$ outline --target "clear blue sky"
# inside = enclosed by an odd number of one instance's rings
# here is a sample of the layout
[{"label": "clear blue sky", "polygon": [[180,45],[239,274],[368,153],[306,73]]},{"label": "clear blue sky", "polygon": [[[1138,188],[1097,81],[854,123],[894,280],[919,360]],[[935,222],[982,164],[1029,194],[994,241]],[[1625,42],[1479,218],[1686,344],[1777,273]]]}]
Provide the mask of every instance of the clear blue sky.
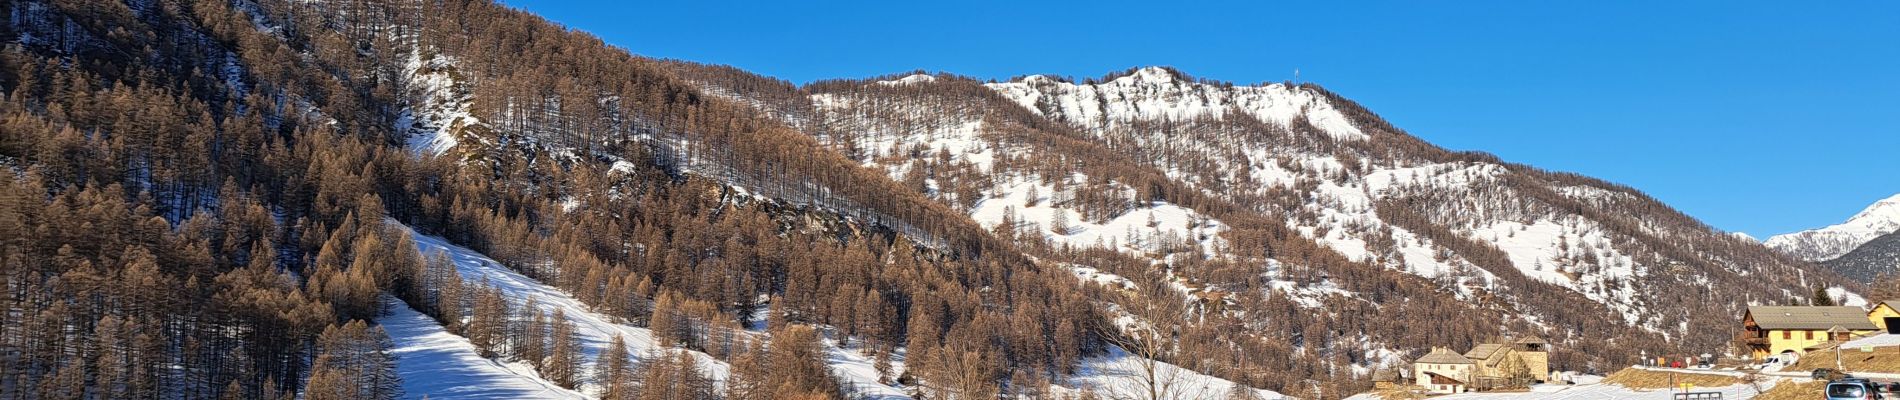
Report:
[{"label": "clear blue sky", "polygon": [[798,2],[503,0],[571,27],[584,30],[640,55],[726,64],[799,83],[828,78],[855,78],[921,69],[997,79],[1033,73],[1086,77],[1146,65],[1172,65],[1192,75],[1241,83],[1290,80],[1293,72],[1365,104],[1402,128],[1448,149],[1489,151],[1511,161],[1594,176],[1636,187],[1721,229],[1767,235],[1837,223],[1871,202],[1900,192],[1900,25],[1900,2],[1885,0],[1795,2],[1701,1],[1292,2],[1283,4],[1223,3],[1175,6],[1162,1],[1073,3],[852,1]]}]

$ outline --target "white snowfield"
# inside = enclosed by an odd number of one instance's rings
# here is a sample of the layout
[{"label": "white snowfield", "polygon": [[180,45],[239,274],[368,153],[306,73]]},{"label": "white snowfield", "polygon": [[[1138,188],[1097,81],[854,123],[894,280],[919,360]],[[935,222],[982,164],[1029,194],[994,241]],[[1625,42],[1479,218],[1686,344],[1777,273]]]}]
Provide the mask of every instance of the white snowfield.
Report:
[{"label": "white snowfield", "polygon": [[[1164,362],[1149,362],[1144,358],[1131,355],[1119,348],[1111,347],[1109,355],[1084,359],[1078,369],[1077,375],[1070,380],[1071,387],[1056,387],[1053,392],[1070,393],[1086,387],[1104,398],[1114,399],[1125,398],[1147,398],[1149,385],[1146,371],[1152,366],[1158,381],[1169,388],[1163,398],[1184,400],[1224,398],[1237,385],[1230,381],[1206,375]],[[1265,389],[1253,389],[1260,398],[1269,400],[1292,399],[1282,394]]]},{"label": "white snowfield", "polygon": [[1857,349],[1864,347],[1885,347],[1900,346],[1900,335],[1883,333],[1849,341],[1839,346],[1843,349],[1850,349],[1847,351],[1858,351]]},{"label": "white snowfield", "polygon": [[466,339],[448,332],[433,319],[416,311],[394,297],[385,297],[392,305],[390,314],[379,319],[379,323],[393,339],[399,372],[403,379],[403,390],[409,398],[420,398],[426,396],[432,399],[585,399],[584,395],[559,387],[533,374],[518,372],[492,360],[481,357],[477,348]]},{"label": "white snowfield", "polygon": [[[475,251],[449,243],[442,238],[412,233],[419,251],[426,256],[442,250],[453,261],[462,277],[469,282],[484,282],[502,290],[512,306],[519,307],[532,298],[544,312],[560,309],[575,326],[587,363],[584,370],[592,370],[592,360],[609,345],[615,334],[624,337],[632,359],[643,360],[661,354],[662,350],[648,329],[617,323],[613,318],[593,312],[584,304],[563,291],[506,268],[496,261]],[[493,361],[468,354],[472,357],[442,358],[435,363],[401,364],[399,370],[406,382],[430,382],[425,386],[409,389],[407,395],[416,398],[427,395],[431,398],[443,398],[439,393],[480,393],[459,398],[523,398],[505,393],[484,394],[481,389],[494,383],[491,374],[461,374],[460,371],[480,370],[480,365],[494,365]],[[871,360],[854,350],[840,349],[827,343],[828,365],[860,399],[908,399],[903,390],[879,383]],[[730,365],[703,353],[674,348],[665,351],[685,351],[694,357],[702,370],[722,387],[729,375]],[[419,328],[404,331],[405,337],[397,337],[397,341],[422,343],[443,339]],[[433,326],[434,331],[446,335],[433,321],[417,314],[425,322]],[[755,337],[763,337],[764,333],[752,332]],[[445,367],[460,364],[459,369]]]},{"label": "white snowfield", "polygon": [[[398,371],[405,381],[406,396],[411,398],[456,399],[589,398],[585,394],[558,388],[519,365],[506,365],[481,357],[467,339],[448,333],[433,320],[398,302],[394,312],[380,321],[397,344]],[[567,293],[510,270],[485,255],[435,237],[412,233],[419,250],[426,255],[441,251],[446,252],[464,279],[474,283],[483,281],[502,290],[513,306],[520,306],[531,298],[545,311],[561,309],[576,326],[590,370],[593,358],[606,348],[614,334],[625,337],[632,358],[647,359],[662,351],[647,329],[616,323],[609,317],[595,313]],[[878,383],[874,361],[854,348],[841,348],[826,339],[827,364],[854,398],[878,400],[911,399],[906,389]],[[1080,372],[1055,390],[1072,391],[1088,387],[1100,393],[1114,393],[1142,386],[1141,373],[1144,359],[1116,350],[1107,356],[1083,359]],[[1164,363],[1156,363],[1157,369],[1175,384],[1181,399],[1220,398],[1234,383]],[[689,351],[709,377],[723,384],[729,375],[729,365],[702,353]],[[892,366],[899,371],[903,368],[903,352],[901,348]],[[1257,390],[1266,400],[1285,397],[1267,390]],[[764,333],[755,331],[748,333],[764,338]]]},{"label": "white snowfield", "polygon": [[[559,309],[564,313],[568,321],[574,323],[586,364],[583,370],[591,370],[593,361],[611,342],[614,336],[623,336],[631,352],[627,356],[637,360],[643,360],[660,354],[661,348],[654,339],[650,330],[617,323],[610,317],[593,312],[585,305],[564,292],[502,266],[496,261],[475,251],[449,243],[442,238],[412,233],[419,251],[426,256],[441,251],[448,255],[466,282],[482,282],[500,289],[513,307],[520,307],[530,299],[534,300],[544,313]],[[404,368],[400,371],[406,381],[414,380],[439,381],[442,389],[452,391],[467,386],[480,386],[481,382],[467,376],[446,374],[437,369],[425,369],[417,370]],[[709,377],[722,384],[728,375],[729,365],[702,353],[689,351]],[[438,398],[436,394],[411,391],[407,396]],[[406,230],[406,226],[396,225]]]},{"label": "white snowfield", "polygon": [[1900,230],[1900,193],[1876,202],[1842,223],[1822,228],[1772,236],[1763,243],[1769,247],[1808,261],[1820,261],[1836,258],[1847,253],[1873,239]]}]

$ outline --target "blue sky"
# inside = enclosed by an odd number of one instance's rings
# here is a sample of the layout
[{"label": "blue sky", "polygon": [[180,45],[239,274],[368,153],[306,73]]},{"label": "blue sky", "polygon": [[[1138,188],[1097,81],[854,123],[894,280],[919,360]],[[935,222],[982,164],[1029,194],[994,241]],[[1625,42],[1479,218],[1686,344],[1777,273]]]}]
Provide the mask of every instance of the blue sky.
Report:
[{"label": "blue sky", "polygon": [[1147,64],[1173,66],[1191,75],[1240,83],[1291,80],[1294,72],[1366,105],[1403,129],[1447,148],[1493,152],[1506,160],[1598,177],[1638,188],[1718,228],[1767,235],[1837,223],[1874,201],[1900,192],[1900,2],[1880,0],[1812,2],[1697,1],[1293,2],[1245,2],[1172,5],[1159,1],[1131,2],[813,2],[503,0],[645,56],[727,64],[800,83],[829,78],[856,78],[920,69],[997,79],[1034,73],[1087,77]]}]

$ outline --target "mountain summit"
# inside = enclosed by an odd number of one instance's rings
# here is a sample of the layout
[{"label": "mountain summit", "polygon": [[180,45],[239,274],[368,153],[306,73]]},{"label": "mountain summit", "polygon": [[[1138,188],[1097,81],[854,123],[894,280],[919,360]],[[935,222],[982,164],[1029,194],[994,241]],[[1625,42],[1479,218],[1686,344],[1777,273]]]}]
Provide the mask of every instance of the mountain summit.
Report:
[{"label": "mountain summit", "polygon": [[1804,260],[1813,261],[1829,260],[1839,257],[1880,236],[1900,231],[1900,193],[1876,202],[1842,223],[1821,228],[1773,236],[1763,243],[1769,247]]}]

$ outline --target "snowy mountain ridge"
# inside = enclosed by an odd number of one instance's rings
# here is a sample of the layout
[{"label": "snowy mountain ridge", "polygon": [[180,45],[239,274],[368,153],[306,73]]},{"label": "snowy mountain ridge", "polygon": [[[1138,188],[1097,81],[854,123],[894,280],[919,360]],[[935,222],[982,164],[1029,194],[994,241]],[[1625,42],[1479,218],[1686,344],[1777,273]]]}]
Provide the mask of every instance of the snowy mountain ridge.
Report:
[{"label": "snowy mountain ridge", "polygon": [[1225,87],[1190,81],[1171,69],[1151,66],[1137,69],[1132,74],[1095,84],[1074,84],[1044,75],[1033,75],[1011,82],[986,84],[990,87],[1038,114],[1061,115],[1073,121],[1110,126],[1137,120],[1187,120],[1199,117],[1220,117],[1235,111],[1266,121],[1286,126],[1300,118],[1339,140],[1363,140],[1368,137],[1320,95],[1283,84]]},{"label": "snowy mountain ridge", "polygon": [[[807,86],[722,85],[717,79],[700,79],[696,84],[809,132],[822,142],[969,215],[987,228],[1077,248],[1106,248],[1147,260],[1182,294],[1217,294],[1242,287],[1175,271],[1197,254],[1250,266],[1272,292],[1311,312],[1332,313],[1350,304],[1371,304],[1379,295],[1330,273],[1312,275],[1315,265],[1268,251],[1266,259],[1245,257],[1232,234],[1257,221],[1270,221],[1348,260],[1424,279],[1452,298],[1509,315],[1510,330],[1551,337],[1566,346],[1582,346],[1573,327],[1606,314],[1620,326],[1675,340],[1722,340],[1696,337],[1689,327],[1723,323],[1741,305],[1783,302],[1830,278],[1809,275],[1751,240],[1715,230],[1633,189],[1572,174],[1550,172],[1481,154],[1446,151],[1402,132],[1352,102],[1314,85],[1267,84],[1242,86],[1197,79],[1165,67],[1144,67],[1078,83],[1040,74],[990,83],[949,74],[908,73],[858,81],[829,81]],[[1388,364],[1384,355],[1404,353],[1387,338],[1359,337],[1357,371]],[[1655,294],[1679,285],[1720,286],[1737,304],[1698,302]],[[1137,271],[1070,265],[1082,280],[1124,290]],[[1153,184],[1129,168],[1150,170],[1196,195],[1155,202]],[[1180,246],[1152,246],[1172,235]],[[1073,149],[1066,139],[1091,143]]]},{"label": "snowy mountain ridge", "polygon": [[1826,227],[1773,236],[1763,242],[1769,247],[1798,258],[1810,261],[1819,261],[1837,258],[1874,239],[1900,230],[1900,193],[1872,204],[1844,222]]},{"label": "snowy mountain ridge", "polygon": [[[1225,192],[1256,190],[1258,195],[1317,181],[1306,203],[1291,212],[1311,218],[1288,218],[1288,226],[1356,261],[1381,264],[1429,278],[1448,277],[1480,287],[1495,287],[1497,276],[1454,254],[1447,256],[1443,245],[1387,222],[1376,212],[1376,203],[1414,193],[1500,186],[1512,168],[1488,162],[1435,162],[1428,160],[1363,160],[1357,165],[1346,165],[1322,138],[1350,142],[1369,138],[1324,95],[1311,89],[1280,84],[1237,86],[1195,82],[1174,71],[1159,67],[1144,67],[1124,76],[1093,84],[1074,84],[1036,75],[1010,82],[985,85],[1040,115],[1066,122],[1105,141],[1128,139],[1158,153],[1172,149],[1185,153],[1172,159],[1228,160],[1227,165],[1243,166],[1244,177],[1196,175],[1183,168],[1169,168],[1170,174],[1209,188],[1226,188]],[[1454,230],[1466,237],[1491,243],[1508,254],[1516,272],[1536,280],[1567,288],[1619,310],[1628,323],[1639,324],[1644,307],[1624,282],[1643,273],[1628,256],[1608,245],[1606,234],[1594,221],[1581,218],[1553,218],[1484,212],[1486,216]],[[1233,110],[1301,136],[1316,131],[1322,135],[1301,138],[1315,144],[1306,150],[1247,135],[1209,135],[1188,138],[1154,129],[1130,128],[1130,121],[1187,121],[1199,118],[1228,119]],[[1552,188],[1579,199],[1616,195],[1612,192],[1587,186]],[[1604,264],[1590,263],[1597,273],[1569,272],[1585,254]],[[1239,203],[1249,196],[1227,196]]]}]

